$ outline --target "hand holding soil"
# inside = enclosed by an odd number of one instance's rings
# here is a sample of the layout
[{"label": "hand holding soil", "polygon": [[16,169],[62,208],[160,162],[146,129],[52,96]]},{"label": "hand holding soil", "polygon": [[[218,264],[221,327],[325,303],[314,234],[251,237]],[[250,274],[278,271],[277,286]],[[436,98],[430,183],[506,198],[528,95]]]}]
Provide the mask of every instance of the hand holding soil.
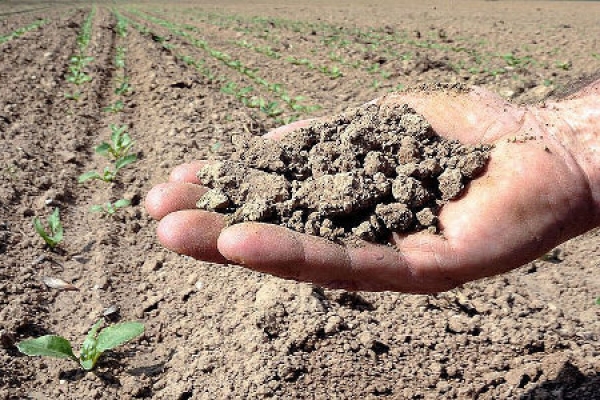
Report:
[{"label": "hand holding soil", "polygon": [[[203,260],[221,263],[229,262],[287,278],[311,282],[328,287],[375,291],[388,290],[423,293],[447,290],[468,281],[508,271],[536,258],[563,241],[589,230],[598,225],[598,183],[594,171],[594,153],[585,154],[578,141],[582,137],[593,143],[598,138],[579,135],[578,129],[584,131],[589,121],[572,121],[577,114],[572,109],[583,106],[578,98],[542,107],[518,107],[505,102],[496,96],[480,89],[465,91],[435,90],[387,96],[377,101],[378,106],[391,108],[406,104],[424,116],[438,135],[469,145],[494,144],[485,174],[470,183],[458,198],[443,205],[438,216],[440,235],[425,231],[409,234],[393,233],[389,241],[394,247],[366,242],[359,246],[348,246],[279,226],[255,222],[247,222],[226,227],[228,216],[197,209],[196,204],[208,190],[197,177],[198,170],[206,170],[204,162],[181,165],[172,172],[170,182],[156,186],[147,197],[146,206],[150,214],[159,221],[158,238],[169,249]],[[274,140],[286,140],[288,134],[310,123],[304,120],[278,129],[265,136]]]}]

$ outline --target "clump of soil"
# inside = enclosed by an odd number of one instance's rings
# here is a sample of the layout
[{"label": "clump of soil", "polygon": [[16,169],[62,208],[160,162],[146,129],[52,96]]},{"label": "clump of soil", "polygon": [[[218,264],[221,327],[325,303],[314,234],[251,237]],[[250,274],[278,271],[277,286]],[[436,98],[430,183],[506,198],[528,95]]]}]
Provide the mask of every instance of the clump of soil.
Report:
[{"label": "clump of soil", "polygon": [[427,229],[436,232],[437,214],[444,203],[461,195],[467,183],[483,171],[489,157],[490,145],[469,146],[438,136],[424,118],[406,105],[383,105],[369,104],[332,117],[315,121],[309,126],[289,133],[281,140],[266,140],[260,137],[245,135],[232,138],[236,150],[231,160],[209,164],[199,171],[198,176],[210,190],[197,202],[199,208],[227,214],[226,222],[232,224],[248,221],[260,221],[282,225],[297,231],[338,241],[358,238],[384,244],[392,231],[411,232]]}]

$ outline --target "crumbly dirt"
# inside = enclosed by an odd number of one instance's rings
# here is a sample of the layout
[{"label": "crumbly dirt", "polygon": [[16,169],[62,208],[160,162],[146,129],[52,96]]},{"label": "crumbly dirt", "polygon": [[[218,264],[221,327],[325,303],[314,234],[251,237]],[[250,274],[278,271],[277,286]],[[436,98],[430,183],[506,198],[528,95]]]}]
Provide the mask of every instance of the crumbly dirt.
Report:
[{"label": "crumbly dirt", "polygon": [[[91,81],[82,86],[78,103],[64,98],[74,88],[66,79],[70,57],[77,52],[76,37],[90,8],[83,3],[24,1],[0,2],[0,36],[45,17],[48,24],[0,45],[0,399],[331,399],[598,399],[600,391],[600,307],[593,303],[600,294],[600,231],[596,229],[564,243],[551,254],[503,276],[481,280],[439,295],[414,295],[327,290],[307,284],[290,282],[237,267],[200,262],[165,250],[156,240],[156,223],[145,212],[143,198],[154,185],[166,181],[174,166],[197,159],[230,160],[234,151],[232,136],[246,131],[258,136],[281,123],[223,91],[222,77],[242,88],[253,85],[253,95],[281,101],[265,88],[155,23],[144,22],[121,7],[122,2],[98,5],[89,49]],[[539,101],[554,90],[599,69],[599,2],[385,0],[380,2],[315,0],[264,2],[224,0],[216,2],[126,4],[172,21],[196,27],[201,32],[185,31],[239,60],[269,82],[282,84],[291,98],[304,97],[303,104],[322,106],[318,111],[300,113],[300,118],[336,115],[400,88],[435,82],[477,84],[516,102]],[[73,341],[77,352],[86,332],[100,317],[111,322],[139,320],[147,327],[143,336],[103,357],[94,373],[84,373],[72,361],[23,356],[14,345],[23,339],[57,333]],[[79,174],[104,168],[108,161],[93,150],[110,136],[110,124],[127,124],[140,160],[119,172],[117,182],[77,184]],[[32,216],[47,217],[58,206],[66,237],[54,252],[48,248],[32,228]],[[114,58],[118,46],[126,47],[126,71],[132,90],[125,96],[116,96]],[[129,29],[126,39],[116,36],[113,6],[153,30],[154,36]],[[133,204],[109,217],[90,212],[91,205],[128,198]],[[290,56],[321,66],[337,66],[344,75],[334,80],[317,69],[285,61]],[[282,54],[276,59],[234,43],[243,40],[260,47],[271,46]],[[59,278],[80,290],[59,291],[44,285],[44,277]],[[396,37],[380,44],[378,37],[356,33],[371,26]],[[188,55],[213,72],[209,77],[177,55]],[[108,113],[101,110],[119,99],[125,103],[123,113]],[[434,215],[421,211],[415,217],[429,226]],[[286,107],[280,119],[297,113]],[[379,215],[403,212],[382,208]],[[279,23],[281,18],[308,24]],[[487,67],[487,73],[468,71]]]},{"label": "crumbly dirt", "polygon": [[226,224],[255,221],[278,224],[300,232],[323,237],[334,241],[359,239],[385,243],[391,232],[436,231],[436,216],[443,204],[460,196],[468,183],[484,170],[491,145],[465,146],[456,141],[451,141],[437,135],[424,118],[406,105],[385,105],[369,104],[358,108],[351,109],[339,115],[312,122],[310,126],[288,133],[283,139],[275,141],[249,135],[232,137],[236,149],[231,161],[222,161],[207,165],[198,172],[198,179],[211,189],[197,203],[198,208],[226,213]]}]

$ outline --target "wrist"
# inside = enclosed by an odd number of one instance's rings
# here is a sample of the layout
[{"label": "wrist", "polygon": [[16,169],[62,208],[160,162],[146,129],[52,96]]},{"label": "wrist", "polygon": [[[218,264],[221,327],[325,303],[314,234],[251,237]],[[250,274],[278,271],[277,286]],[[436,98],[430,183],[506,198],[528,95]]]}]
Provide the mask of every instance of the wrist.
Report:
[{"label": "wrist", "polygon": [[539,121],[545,125],[546,131],[565,151],[564,160],[573,163],[573,168],[579,169],[589,189],[591,200],[593,204],[592,217],[595,226],[600,225],[600,80],[579,95],[557,102],[549,102],[534,109]]}]

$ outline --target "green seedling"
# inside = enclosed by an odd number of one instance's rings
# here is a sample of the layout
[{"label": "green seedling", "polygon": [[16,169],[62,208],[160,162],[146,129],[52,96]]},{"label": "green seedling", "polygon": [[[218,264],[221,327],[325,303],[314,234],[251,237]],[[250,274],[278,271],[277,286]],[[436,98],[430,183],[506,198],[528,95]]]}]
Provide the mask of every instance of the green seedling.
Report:
[{"label": "green seedling", "polygon": [[62,336],[54,335],[47,335],[32,339],[24,340],[17,344],[17,347],[20,352],[29,356],[45,356],[63,359],[70,359],[80,364],[82,368],[88,371],[94,368],[99,358],[105,351],[113,349],[132,340],[141,335],[144,331],[144,324],[137,322],[125,322],[106,327],[98,332],[103,321],[99,320],[90,330],[82,345],[79,357],[75,356],[70,342]]},{"label": "green seedling", "polygon": [[59,209],[56,207],[54,211],[47,219],[49,230],[50,231],[46,231],[41,221],[38,217],[33,217],[33,223],[35,230],[43,239],[47,243],[50,248],[56,247],[63,239],[63,228],[60,220],[60,216]]},{"label": "green seedling", "polygon": [[67,81],[76,85],[81,85],[92,80],[92,77],[81,70],[69,67],[70,72],[68,76],[66,77]]},{"label": "green seedling", "polygon": [[555,63],[556,67],[557,67],[566,71],[570,70],[572,67],[572,62],[570,61],[564,61],[562,62],[558,61]]},{"label": "green seedling", "polygon": [[129,83],[126,81],[122,81],[119,86],[115,88],[115,91],[114,91],[116,95],[124,95],[130,92],[131,91],[131,87]]},{"label": "green seedling", "polygon": [[21,28],[14,31],[7,35],[0,36],[0,44],[1,44],[19,37],[28,32],[32,30],[37,29],[49,21],[47,20],[39,20],[29,25]]},{"label": "green seedling", "polygon": [[125,38],[127,35],[127,22],[124,18],[119,15],[117,15],[117,23],[115,27],[115,31],[119,37]]},{"label": "green seedling", "polygon": [[115,168],[105,167],[102,173],[95,171],[89,171],[79,176],[78,181],[79,183],[83,183],[90,180],[101,180],[105,182],[111,182],[115,180],[119,170],[132,163],[137,161],[137,154],[130,154],[115,161]]},{"label": "green seedling", "polygon": [[124,68],[125,66],[125,55],[126,49],[122,46],[118,46],[117,48],[116,46],[115,63],[115,67],[118,68]]},{"label": "green seedling", "polygon": [[102,111],[107,112],[116,113],[120,112],[124,109],[124,105],[123,101],[119,100],[115,102],[115,103],[103,108]]},{"label": "green seedling", "polygon": [[124,199],[120,199],[113,203],[107,202],[103,204],[93,205],[89,208],[91,212],[99,213],[103,213],[111,216],[115,214],[119,209],[127,207],[131,204],[130,200]]},{"label": "green seedling", "polygon": [[111,123],[110,128],[112,132],[110,142],[111,143],[103,142],[95,148],[95,152],[108,158],[113,157],[116,161],[129,155],[129,152],[134,143],[127,131],[128,126],[126,125],[118,126]]},{"label": "green seedling", "polygon": [[82,94],[81,92],[77,91],[71,93],[67,92],[64,93],[64,97],[69,100],[73,100],[78,101],[80,98]]}]

